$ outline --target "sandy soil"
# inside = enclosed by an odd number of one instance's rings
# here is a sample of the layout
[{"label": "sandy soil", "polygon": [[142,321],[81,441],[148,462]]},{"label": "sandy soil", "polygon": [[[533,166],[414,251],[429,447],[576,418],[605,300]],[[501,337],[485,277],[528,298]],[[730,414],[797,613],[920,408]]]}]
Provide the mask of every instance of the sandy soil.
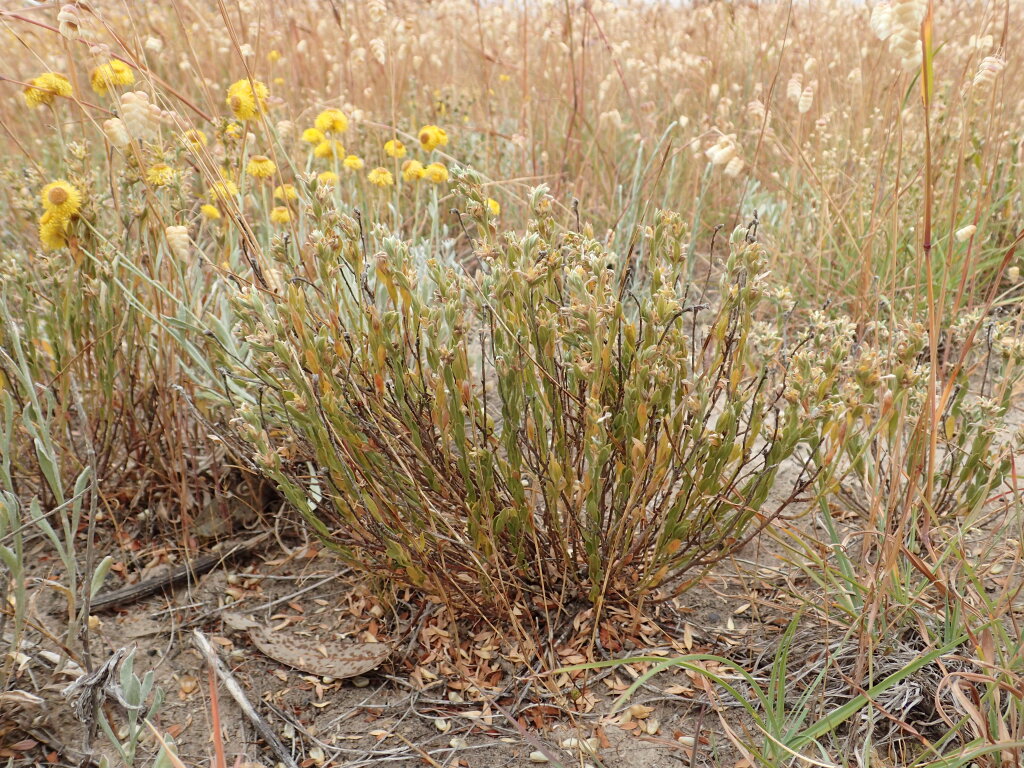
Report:
[{"label": "sandy soil", "polygon": [[[402,629],[411,619],[400,600],[389,613],[361,578],[340,570],[330,556],[300,543],[286,552],[274,545],[249,560],[206,574],[193,588],[183,588],[102,614],[92,638],[93,658],[101,664],[116,648],[136,648],[136,673],[152,670],[167,695],[156,724],[174,737],[185,765],[207,764],[213,753],[207,668],[191,637],[195,627],[209,637],[238,682],[301,765],[393,765],[494,766],[531,764],[530,753],[543,752],[562,765],[648,766],[731,765],[739,758],[701,688],[682,672],[665,672],[630,698],[632,709],[613,711],[611,704],[643,666],[590,673],[590,680],[576,683],[586,701],[558,700],[512,664],[494,665],[502,672],[497,690],[477,697],[461,683],[449,659],[422,654],[423,632],[446,632],[444,624],[420,620],[418,640]],[[772,579],[781,584],[779,571],[761,569],[758,590],[750,589],[755,560],[771,559],[763,546],[709,574],[701,584],[658,610],[661,633],[656,644],[620,648],[608,656],[708,652],[751,661],[786,620],[780,611],[768,616],[751,596],[773,599]],[[9,738],[20,747],[19,761],[76,764],[85,755],[85,731],[60,693],[70,678],[37,654],[54,644],[32,631],[33,648],[12,687],[42,695],[44,704],[6,712]],[[308,646],[385,641],[396,647],[378,668],[344,681],[315,673],[316,658],[297,669],[263,654],[247,632],[233,628],[232,616],[249,615],[277,639],[299,638]],[[258,739],[252,725],[220,686],[219,699],[227,759],[274,765],[274,757]],[[62,627],[61,600],[53,590],[41,590],[32,602],[36,619],[56,635]],[[742,710],[733,702],[718,701],[721,713],[743,732]],[[53,566],[40,551],[33,570],[52,573]],[[110,751],[100,736],[90,747],[93,758]],[[492,639],[475,645],[500,656]],[[567,646],[562,651],[567,662],[578,661]],[[596,758],[588,753],[587,738],[596,746]],[[115,574],[111,587],[125,582]]]}]

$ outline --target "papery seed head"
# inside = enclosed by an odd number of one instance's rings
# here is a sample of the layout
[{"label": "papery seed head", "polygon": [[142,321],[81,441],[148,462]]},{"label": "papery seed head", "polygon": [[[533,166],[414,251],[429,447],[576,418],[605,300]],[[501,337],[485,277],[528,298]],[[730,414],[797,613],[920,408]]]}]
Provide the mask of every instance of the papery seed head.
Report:
[{"label": "papery seed head", "polygon": [[971,238],[977,232],[977,227],[972,224],[963,227],[956,231],[955,237],[958,242],[963,242]]},{"label": "papery seed head", "polygon": [[976,74],[973,81],[973,85],[977,88],[986,87],[992,85],[1001,72],[1005,69],[1006,63],[1002,57],[998,56],[986,56],[982,61]]},{"label": "papery seed head", "polygon": [[892,13],[889,0],[881,0],[872,10],[870,21],[870,25],[877,38],[881,40],[886,40],[891,35],[892,31],[891,27]]},{"label": "papery seed head", "polygon": [[79,10],[75,4],[67,4],[62,6],[57,16],[58,28],[59,34],[68,39],[76,39],[80,37],[81,20],[79,14]]},{"label": "papery seed head", "polygon": [[184,261],[188,259],[190,248],[190,240],[187,227],[182,225],[172,225],[165,228],[165,234],[169,248],[176,257]]},{"label": "papery seed head", "polygon": [[102,127],[104,134],[110,143],[115,147],[119,149],[124,149],[130,142],[130,135],[123,121],[119,118],[111,118],[103,122]]},{"label": "papery seed head", "polygon": [[815,83],[811,83],[802,92],[798,102],[798,110],[800,114],[804,114],[810,111],[813,103],[815,88]]},{"label": "papery seed head", "polygon": [[791,101],[798,102],[801,96],[803,88],[802,82],[803,78],[802,73],[797,72],[788,81],[786,90],[787,96]]}]

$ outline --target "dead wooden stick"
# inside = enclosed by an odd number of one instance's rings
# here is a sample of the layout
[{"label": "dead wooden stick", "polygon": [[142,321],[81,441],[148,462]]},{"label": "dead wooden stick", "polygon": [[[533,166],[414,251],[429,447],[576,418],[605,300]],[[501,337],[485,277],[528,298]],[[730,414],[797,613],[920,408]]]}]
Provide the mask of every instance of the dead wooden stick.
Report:
[{"label": "dead wooden stick", "polygon": [[220,551],[204,555],[189,563],[181,565],[167,573],[114,591],[99,594],[92,598],[90,607],[93,612],[97,612],[140,600],[186,581],[193,582],[196,578],[231,558],[236,557],[248,552],[268,538],[269,534],[263,533],[249,539],[226,544]]},{"label": "dead wooden stick", "polygon": [[288,768],[298,768],[290,752],[277,737],[267,722],[255,709],[246,696],[241,687],[221,660],[210,642],[200,630],[196,629],[192,632],[194,643],[214,670],[244,714],[252,723],[259,734],[271,748],[279,760]]}]

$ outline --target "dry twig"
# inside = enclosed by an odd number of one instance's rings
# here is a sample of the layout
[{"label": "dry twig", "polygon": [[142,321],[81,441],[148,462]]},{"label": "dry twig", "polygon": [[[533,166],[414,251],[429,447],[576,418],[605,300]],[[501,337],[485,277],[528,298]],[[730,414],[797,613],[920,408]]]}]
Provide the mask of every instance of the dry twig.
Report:
[{"label": "dry twig", "polygon": [[230,694],[245,715],[252,723],[259,735],[264,739],[279,760],[288,768],[298,768],[297,764],[288,750],[277,737],[268,723],[255,709],[236,680],[217,655],[215,650],[201,630],[195,629],[192,634],[194,643],[222,681]]}]

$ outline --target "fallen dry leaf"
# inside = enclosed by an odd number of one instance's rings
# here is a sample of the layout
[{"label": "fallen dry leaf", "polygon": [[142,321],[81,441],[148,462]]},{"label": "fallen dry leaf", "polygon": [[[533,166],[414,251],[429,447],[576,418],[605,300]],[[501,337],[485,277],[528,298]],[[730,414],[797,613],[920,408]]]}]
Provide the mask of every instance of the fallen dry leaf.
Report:
[{"label": "fallen dry leaf", "polygon": [[191,695],[193,693],[198,689],[198,680],[193,675],[185,674],[179,680],[179,685],[180,693],[185,696]]},{"label": "fallen dry leaf", "polygon": [[363,643],[348,641],[334,642],[302,637],[282,630],[272,632],[259,623],[235,614],[224,614],[225,623],[234,628],[246,631],[255,646],[268,657],[282,664],[307,673],[339,679],[356,677],[374,669],[384,662],[391,653],[391,648],[383,643]]},{"label": "fallen dry leaf", "polygon": [[32,707],[38,707],[43,703],[43,699],[33,694],[26,691],[16,689],[14,690],[0,692],[0,705]]}]

